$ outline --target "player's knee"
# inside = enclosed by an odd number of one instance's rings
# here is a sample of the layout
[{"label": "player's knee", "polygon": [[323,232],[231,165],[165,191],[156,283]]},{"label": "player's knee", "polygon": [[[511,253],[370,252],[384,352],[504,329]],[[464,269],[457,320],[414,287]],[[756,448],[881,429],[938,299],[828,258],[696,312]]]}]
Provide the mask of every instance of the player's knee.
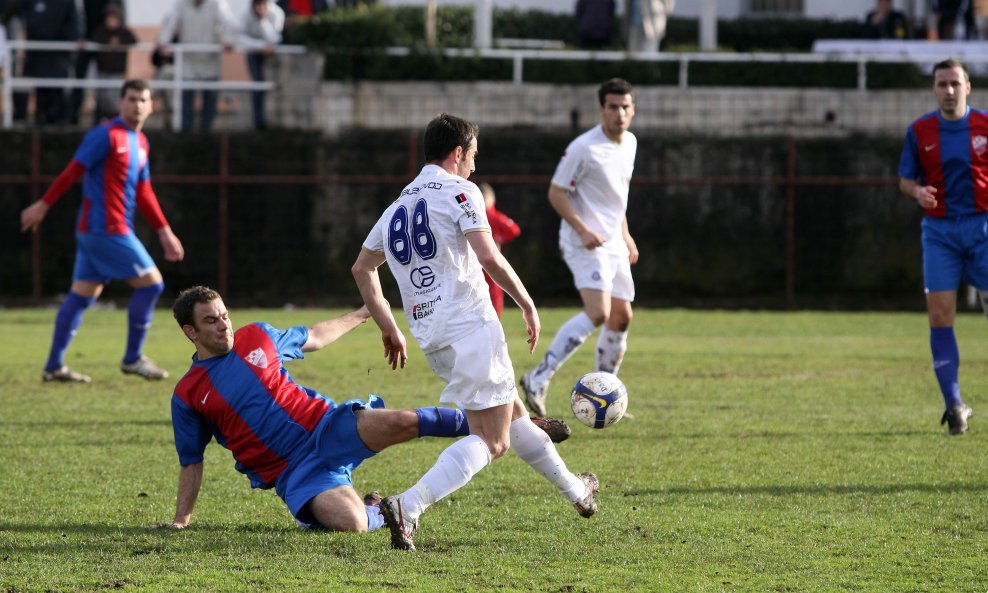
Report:
[{"label": "player's knee", "polygon": [[607,322],[609,317],[607,313],[603,311],[595,311],[589,312],[588,310],[587,314],[590,319],[596,328]]},{"label": "player's knee", "polygon": [[317,518],[322,526],[328,530],[342,532],[362,533],[367,531],[367,520],[366,513],[362,508],[358,514],[355,509],[345,508],[340,508],[332,513],[322,513]]}]

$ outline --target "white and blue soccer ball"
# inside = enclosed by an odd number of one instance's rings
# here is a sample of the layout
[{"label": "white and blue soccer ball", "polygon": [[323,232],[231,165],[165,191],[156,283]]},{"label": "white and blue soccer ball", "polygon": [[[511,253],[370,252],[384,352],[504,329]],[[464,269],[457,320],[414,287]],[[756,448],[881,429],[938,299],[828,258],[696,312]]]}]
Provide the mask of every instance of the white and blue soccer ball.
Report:
[{"label": "white and blue soccer ball", "polygon": [[621,380],[613,374],[601,371],[596,371],[584,375],[576,382],[571,395],[571,407],[576,418],[584,424],[592,428],[599,429],[608,427],[618,422],[625,414],[628,402],[627,389]]}]

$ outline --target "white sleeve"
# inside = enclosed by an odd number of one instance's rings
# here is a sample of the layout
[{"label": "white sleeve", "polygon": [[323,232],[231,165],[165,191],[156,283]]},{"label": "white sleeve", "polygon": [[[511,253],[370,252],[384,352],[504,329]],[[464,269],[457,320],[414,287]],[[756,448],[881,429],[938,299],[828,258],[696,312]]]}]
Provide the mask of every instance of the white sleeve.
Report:
[{"label": "white sleeve", "polygon": [[587,152],[587,148],[584,144],[574,141],[569,144],[558,164],[556,170],[551,180],[552,184],[562,188],[573,190],[583,175],[585,167],[585,163]]},{"label": "white sleeve", "polygon": [[[451,216],[464,234],[475,231],[490,231],[490,226],[486,214],[484,198],[478,187],[469,181],[459,186],[460,191],[450,203],[452,208]],[[449,203],[445,207],[450,207]]]},{"label": "white sleeve", "polygon": [[382,231],[382,224],[386,223],[383,215],[375,224],[362,245],[365,250],[377,253],[384,253],[385,249],[384,240],[384,234]]}]

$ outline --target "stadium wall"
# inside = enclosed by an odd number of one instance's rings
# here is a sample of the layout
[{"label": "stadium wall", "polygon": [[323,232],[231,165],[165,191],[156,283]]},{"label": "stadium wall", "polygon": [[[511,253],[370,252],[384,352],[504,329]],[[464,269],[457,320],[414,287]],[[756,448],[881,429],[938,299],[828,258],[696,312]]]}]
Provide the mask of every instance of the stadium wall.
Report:
[{"label": "stadium wall", "polygon": [[[635,269],[639,303],[647,305],[746,308],[922,308],[918,211],[894,188],[900,138],[856,135],[836,138],[795,138],[779,136],[721,137],[641,131],[628,220],[643,257]],[[238,305],[321,305],[354,303],[359,299],[348,270],[370,226],[421,165],[416,131],[348,128],[333,134],[288,131],[206,135],[151,132],[153,181],[164,210],[188,250],[185,263],[164,263],[157,241],[143,222],[138,231],[163,270],[168,286],[164,301],[191,284],[225,285],[229,299]],[[49,213],[35,253],[30,235],[18,232],[18,211],[34,200],[71,157],[81,133],[0,133],[0,218],[3,264],[0,268],[0,306],[55,301],[68,287],[75,245],[70,231],[80,197],[78,185]],[[503,128],[482,128],[476,180],[490,180],[497,190],[499,207],[521,224],[524,234],[503,249],[540,304],[576,302],[569,273],[556,251],[558,220],[545,198],[548,179],[574,131],[565,129]],[[128,295],[119,287],[107,292],[108,301]]]}]

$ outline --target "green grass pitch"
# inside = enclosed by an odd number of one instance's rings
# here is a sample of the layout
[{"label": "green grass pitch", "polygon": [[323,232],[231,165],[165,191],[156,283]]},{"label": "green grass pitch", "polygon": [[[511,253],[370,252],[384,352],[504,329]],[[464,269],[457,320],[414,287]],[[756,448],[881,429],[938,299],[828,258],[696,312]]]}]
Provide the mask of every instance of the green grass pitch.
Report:
[{"label": "green grass pitch", "polygon": [[[125,311],[90,311],[68,355],[68,364],[94,377],[91,385],[43,385],[39,379],[55,316],[52,310],[0,311],[0,593],[35,591],[530,591],[570,593],[624,591],[877,591],[986,592],[988,583],[988,328],[982,315],[962,314],[957,323],[964,397],[976,410],[969,434],[950,438],[938,423],[943,406],[931,368],[925,316],[917,313],[811,313],[705,312],[639,309],[622,373],[636,418],[596,432],[570,418],[568,392],[576,378],[593,367],[593,337],[556,376],[549,399],[549,414],[572,420],[574,435],[558,449],[573,471],[594,470],[601,478],[600,513],[587,521],[511,453],[423,516],[414,554],[390,551],[385,530],[361,535],[299,532],[274,492],[252,491],[226,451],[214,443],[207,448],[203,486],[191,527],[178,533],[145,528],[172,518],[178,469],[169,420],[171,386],[187,367],[192,350],[166,311],[159,309],[146,351],[174,375],[156,384],[120,374]],[[378,393],[394,408],[433,405],[441,386],[414,345],[407,369],[394,373],[385,364],[376,328],[366,324],[325,350],[288,365],[296,380],[338,400]],[[392,493],[407,488],[431,465],[446,441],[428,438],[392,448],[365,463],[355,475],[357,489]],[[543,310],[544,336],[536,356],[527,356],[518,310],[508,309],[504,320],[517,373],[528,371],[571,309]],[[236,325],[262,319],[279,326],[315,322],[340,311],[234,311]]]}]

